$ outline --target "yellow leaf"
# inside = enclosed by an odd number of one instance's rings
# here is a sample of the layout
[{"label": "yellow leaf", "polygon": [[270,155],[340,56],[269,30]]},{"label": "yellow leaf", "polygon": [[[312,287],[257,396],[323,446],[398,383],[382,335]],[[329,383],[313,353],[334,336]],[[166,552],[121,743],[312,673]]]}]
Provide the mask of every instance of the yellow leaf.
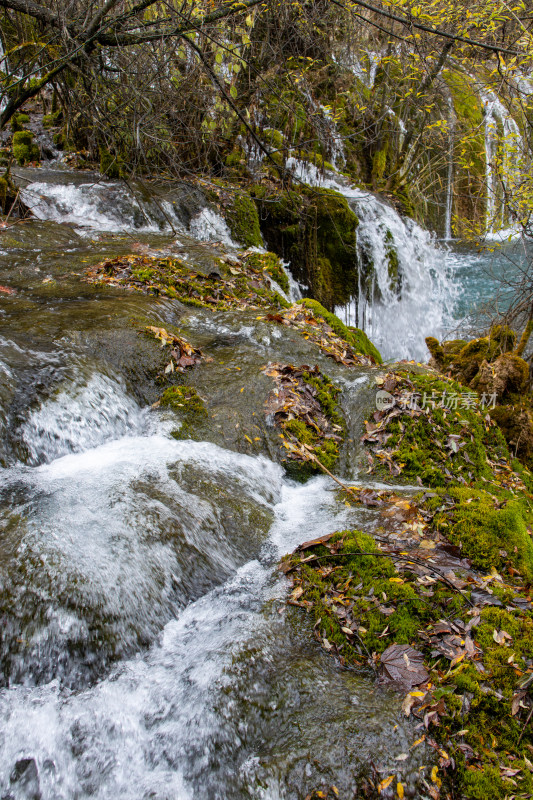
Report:
[{"label": "yellow leaf", "polygon": [[425,735],[423,735],[423,736],[416,740],[413,744],[410,749],[413,749],[422,743],[425,739]]},{"label": "yellow leaf", "polygon": [[380,782],[377,788],[378,789],[378,793],[380,793],[386,789],[392,782],[394,778],[394,774],[386,778]]},{"label": "yellow leaf", "polygon": [[253,444],[252,439],[246,435],[243,437],[251,444]]},{"label": "yellow leaf", "polygon": [[404,796],[404,791],[403,784],[401,783],[397,783],[397,795],[399,798],[403,798]]},{"label": "yellow leaf", "polygon": [[400,578],[392,577],[394,578],[389,578],[389,582],[394,583],[403,584],[404,582],[404,580]]},{"label": "yellow leaf", "polygon": [[437,783],[438,779],[438,767],[436,766],[435,765],[432,769],[431,774],[431,778],[432,782]]}]

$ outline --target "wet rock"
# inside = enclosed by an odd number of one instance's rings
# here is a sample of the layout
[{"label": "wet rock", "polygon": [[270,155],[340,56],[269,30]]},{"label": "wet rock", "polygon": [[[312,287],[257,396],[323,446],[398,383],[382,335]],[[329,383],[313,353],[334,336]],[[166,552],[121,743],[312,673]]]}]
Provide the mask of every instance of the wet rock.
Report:
[{"label": "wet rock", "polygon": [[17,761],[10,776],[10,782],[12,786],[12,796],[14,800],[41,800],[41,795],[37,765],[34,758],[24,758]]}]

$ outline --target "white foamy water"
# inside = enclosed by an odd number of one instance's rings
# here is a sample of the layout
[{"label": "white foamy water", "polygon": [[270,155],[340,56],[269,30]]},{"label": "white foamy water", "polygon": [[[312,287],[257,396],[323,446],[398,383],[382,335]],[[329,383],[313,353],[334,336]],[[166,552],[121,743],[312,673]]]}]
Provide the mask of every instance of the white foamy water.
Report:
[{"label": "white foamy water", "polygon": [[189,227],[189,231],[192,236],[200,241],[219,241],[231,247],[238,247],[232,240],[230,231],[226,223],[220,215],[208,208],[203,208],[190,222]]},{"label": "white foamy water", "polygon": [[[113,438],[103,443],[97,425],[78,426],[85,412],[90,419],[96,398],[111,408],[111,398],[135,419],[135,405],[125,401],[120,384],[96,374],[79,394],[78,387],[44,404],[31,429],[66,430],[72,452],[37,467],[14,467],[2,473],[6,494],[33,498],[31,504],[11,502],[11,512],[21,514],[14,560],[24,571],[24,582],[16,588],[17,606],[24,612],[28,594],[38,593],[46,613],[25,625],[25,656],[12,661],[14,684],[0,693],[0,792],[11,792],[15,798],[38,796],[44,800],[156,798],[160,800],[224,799],[228,796],[278,798],[295,796],[286,786],[287,757],[303,782],[315,770],[305,741],[297,747],[289,730],[286,739],[277,721],[281,713],[291,724],[315,702],[314,714],[323,712],[316,681],[333,693],[344,717],[353,704],[348,691],[350,676],[337,672],[333,661],[321,655],[306,654],[306,678],[298,677],[303,657],[283,614],[265,614],[266,603],[285,598],[285,580],[272,574],[275,561],[302,541],[349,525],[353,511],[337,503],[326,478],[317,478],[302,486],[284,480],[282,468],[267,459],[234,453],[207,442],[177,441],[166,434],[164,423],[143,431],[125,430],[122,415],[106,421]],[[114,656],[129,649],[138,637],[151,640],[166,621],[162,634],[145,655],[123,660],[111,675],[88,687],[83,659],[99,644],[96,635],[118,641]],[[366,734],[358,722],[353,735],[361,737],[362,760],[374,734],[394,728],[398,703],[386,708],[375,698],[371,683],[361,682],[352,687],[367,708],[378,702],[379,713],[372,711]],[[306,679],[313,696],[299,709],[277,696],[270,682],[283,681],[301,692]],[[42,682],[49,672],[60,679],[70,675],[65,659],[71,649],[82,654],[71,692],[56,680]],[[264,764],[261,743],[267,734],[279,749],[279,755]],[[403,722],[397,735],[399,750],[404,748],[408,731]],[[39,687],[28,676],[41,679]]]},{"label": "white foamy water", "polygon": [[128,396],[124,386],[119,382],[101,374],[93,374],[86,383],[71,383],[66,387],[59,390],[32,413],[22,429],[21,435],[29,455],[29,463],[36,464],[45,461],[49,462],[69,453],[81,452],[110,440],[141,430],[146,424],[146,417],[132,398]]},{"label": "white foamy water", "polygon": [[[79,184],[52,183],[43,181],[30,183],[21,193],[23,200],[31,209],[35,218],[76,225],[80,233],[135,231],[141,233],[176,231],[185,232],[185,227],[179,217],[174,203],[168,200],[140,199],[124,184],[105,181]],[[232,241],[229,229],[221,216],[211,209],[205,207],[191,219],[188,231],[193,237],[201,241],[219,241],[231,247],[238,246]]]},{"label": "white foamy water", "polygon": [[[424,338],[430,335],[440,338],[451,322],[456,290],[453,281],[455,257],[437,243],[435,237],[410,218],[401,217],[394,209],[370,193],[347,185],[329,174],[323,174],[312,164],[289,158],[287,165],[299,179],[308,184],[333,189],[346,197],[360,221],[356,230],[359,271],[359,285],[353,287],[353,300],[345,307],[336,307],[336,313],[348,324],[363,328],[381,352],[384,358],[425,360],[429,357]],[[391,267],[392,259],[397,260],[397,264]]]}]

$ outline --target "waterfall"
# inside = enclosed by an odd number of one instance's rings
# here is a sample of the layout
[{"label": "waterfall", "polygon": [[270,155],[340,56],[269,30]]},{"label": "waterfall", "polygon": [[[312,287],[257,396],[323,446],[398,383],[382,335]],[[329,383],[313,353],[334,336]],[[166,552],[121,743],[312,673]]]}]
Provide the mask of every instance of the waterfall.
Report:
[{"label": "waterfall", "polygon": [[[4,72],[8,71],[3,67],[7,66],[7,60],[5,54],[1,37],[0,38],[0,72]],[[7,104],[7,94],[4,92],[0,92],[0,113],[4,110]],[[4,61],[6,63],[4,66]]]},{"label": "waterfall", "polygon": [[505,199],[498,190],[498,179],[501,173],[504,181],[511,184],[519,169],[520,157],[523,151],[522,140],[520,130],[516,122],[493,92],[485,92],[482,96],[485,112],[486,204],[486,231],[488,235],[500,233],[508,222],[506,215]]},{"label": "waterfall", "polygon": [[353,287],[353,295],[346,307],[336,307],[336,313],[348,324],[363,328],[381,351],[384,358],[427,360],[425,340],[426,336],[443,334],[451,317],[454,301],[455,291],[452,279],[453,257],[446,249],[438,246],[435,237],[411,219],[401,217],[397,211],[370,192],[349,186],[340,176],[324,175],[312,164],[289,158],[287,165],[300,180],[314,186],[334,189],[344,196],[358,218],[357,239],[358,285]]},{"label": "waterfall", "polygon": [[451,223],[453,208],[453,192],[454,160],[455,130],[456,124],[454,106],[451,94],[448,95],[449,117],[449,143],[448,156],[447,179],[445,215],[444,234],[444,238],[447,242],[452,239]]}]

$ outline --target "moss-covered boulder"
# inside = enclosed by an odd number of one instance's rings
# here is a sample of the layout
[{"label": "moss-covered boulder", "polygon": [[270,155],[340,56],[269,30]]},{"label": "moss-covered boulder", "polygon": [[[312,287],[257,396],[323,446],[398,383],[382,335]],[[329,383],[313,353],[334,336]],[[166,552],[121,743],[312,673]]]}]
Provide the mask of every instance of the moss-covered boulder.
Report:
[{"label": "moss-covered boulder", "polygon": [[106,148],[102,147],[99,152],[100,156],[99,168],[101,173],[113,180],[118,180],[122,174],[122,162],[120,158],[112,153]]},{"label": "moss-covered boulder", "polygon": [[42,123],[44,128],[48,129],[60,126],[63,121],[63,113],[61,109],[54,112],[43,116]]},{"label": "moss-covered boulder", "polygon": [[521,395],[527,391],[529,382],[529,367],[526,361],[513,353],[505,353],[497,358],[494,362],[490,363],[483,361],[477,374],[470,384],[480,393],[488,395],[494,395],[499,403],[503,398],[513,395]]},{"label": "moss-covered boulder", "polygon": [[244,192],[237,192],[232,199],[225,210],[225,219],[227,223],[234,241],[247,247],[262,247],[263,243],[260,227],[258,213],[256,205],[249,195]]},{"label": "moss-covered boulder", "polygon": [[528,526],[531,521],[531,509],[526,498],[514,497],[502,491],[499,498],[494,496],[494,488],[491,492],[464,487],[452,487],[439,494],[438,500],[433,500],[434,505],[445,506],[445,510],[436,513],[433,522],[436,528],[442,532],[451,543],[459,547],[462,554],[470,559],[475,568],[489,572],[493,567],[501,573],[510,566],[519,571],[528,582],[533,581],[533,543],[528,531]]},{"label": "moss-covered boulder", "polygon": [[159,406],[163,409],[167,409],[172,411],[177,415],[181,422],[180,428],[172,432],[173,437],[178,439],[191,438],[195,438],[196,429],[208,418],[208,414],[205,403],[193,386],[171,386],[164,391],[159,402]]},{"label": "moss-covered boulder", "polygon": [[358,284],[358,273],[356,251],[356,231],[358,219],[343,196],[331,190],[306,187],[283,191],[268,192],[263,185],[250,190],[260,210],[261,229],[268,247],[290,263],[291,271],[295,278],[309,287],[309,293],[330,311],[336,305],[346,303],[356,293]]},{"label": "moss-covered boulder", "polygon": [[13,155],[18,164],[22,166],[33,161],[39,161],[40,157],[40,151],[38,146],[33,143],[34,135],[31,131],[25,130],[18,130],[13,135]]}]

